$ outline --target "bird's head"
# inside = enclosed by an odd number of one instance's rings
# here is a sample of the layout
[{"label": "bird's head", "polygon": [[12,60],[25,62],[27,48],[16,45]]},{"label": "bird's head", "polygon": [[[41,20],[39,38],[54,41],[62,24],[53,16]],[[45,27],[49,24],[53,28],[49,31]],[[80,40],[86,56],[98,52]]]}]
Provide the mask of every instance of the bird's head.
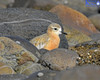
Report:
[{"label": "bird's head", "polygon": [[63,32],[61,26],[60,25],[56,23],[53,23],[49,25],[48,28],[47,33],[52,34],[52,33],[57,35],[62,34],[66,34],[67,36],[67,33]]}]

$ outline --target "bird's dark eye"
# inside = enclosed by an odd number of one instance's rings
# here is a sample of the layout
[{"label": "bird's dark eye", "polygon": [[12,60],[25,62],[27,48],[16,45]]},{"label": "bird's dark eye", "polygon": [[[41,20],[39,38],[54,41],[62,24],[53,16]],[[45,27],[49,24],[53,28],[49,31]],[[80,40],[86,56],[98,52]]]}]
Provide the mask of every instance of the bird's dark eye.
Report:
[{"label": "bird's dark eye", "polygon": [[57,30],[57,28],[54,28],[54,30]]}]

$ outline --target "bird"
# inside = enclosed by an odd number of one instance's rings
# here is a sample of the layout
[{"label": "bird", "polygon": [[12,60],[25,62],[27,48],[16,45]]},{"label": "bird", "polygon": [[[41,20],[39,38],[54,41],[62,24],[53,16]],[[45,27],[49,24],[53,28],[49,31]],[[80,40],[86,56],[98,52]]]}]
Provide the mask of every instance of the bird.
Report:
[{"label": "bird", "polygon": [[59,35],[62,34],[68,35],[66,34],[68,33],[63,32],[61,26],[59,24],[55,23],[52,23],[48,26],[47,31],[46,33],[36,37],[30,40],[30,44],[31,43],[35,46],[40,50],[41,49],[51,50],[55,49],[59,47],[60,39]]}]

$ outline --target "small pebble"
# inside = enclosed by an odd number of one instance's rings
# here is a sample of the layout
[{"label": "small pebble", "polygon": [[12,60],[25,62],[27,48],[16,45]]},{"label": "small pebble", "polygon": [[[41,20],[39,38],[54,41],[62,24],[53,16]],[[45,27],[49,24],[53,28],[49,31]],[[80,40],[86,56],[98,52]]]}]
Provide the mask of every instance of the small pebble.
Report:
[{"label": "small pebble", "polygon": [[18,41],[16,41],[17,44],[22,44]]},{"label": "small pebble", "polygon": [[42,77],[44,74],[41,72],[40,71],[37,75],[38,77]]}]

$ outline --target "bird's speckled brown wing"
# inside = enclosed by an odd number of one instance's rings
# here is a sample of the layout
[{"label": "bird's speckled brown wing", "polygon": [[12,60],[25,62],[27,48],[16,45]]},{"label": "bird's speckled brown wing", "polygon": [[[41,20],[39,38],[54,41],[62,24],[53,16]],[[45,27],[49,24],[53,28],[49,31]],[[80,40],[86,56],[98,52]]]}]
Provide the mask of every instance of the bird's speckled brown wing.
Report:
[{"label": "bird's speckled brown wing", "polygon": [[34,38],[31,40],[29,41],[39,49],[45,48],[44,47],[47,43],[49,40],[49,36],[47,34],[43,34],[43,35],[38,36]]}]

